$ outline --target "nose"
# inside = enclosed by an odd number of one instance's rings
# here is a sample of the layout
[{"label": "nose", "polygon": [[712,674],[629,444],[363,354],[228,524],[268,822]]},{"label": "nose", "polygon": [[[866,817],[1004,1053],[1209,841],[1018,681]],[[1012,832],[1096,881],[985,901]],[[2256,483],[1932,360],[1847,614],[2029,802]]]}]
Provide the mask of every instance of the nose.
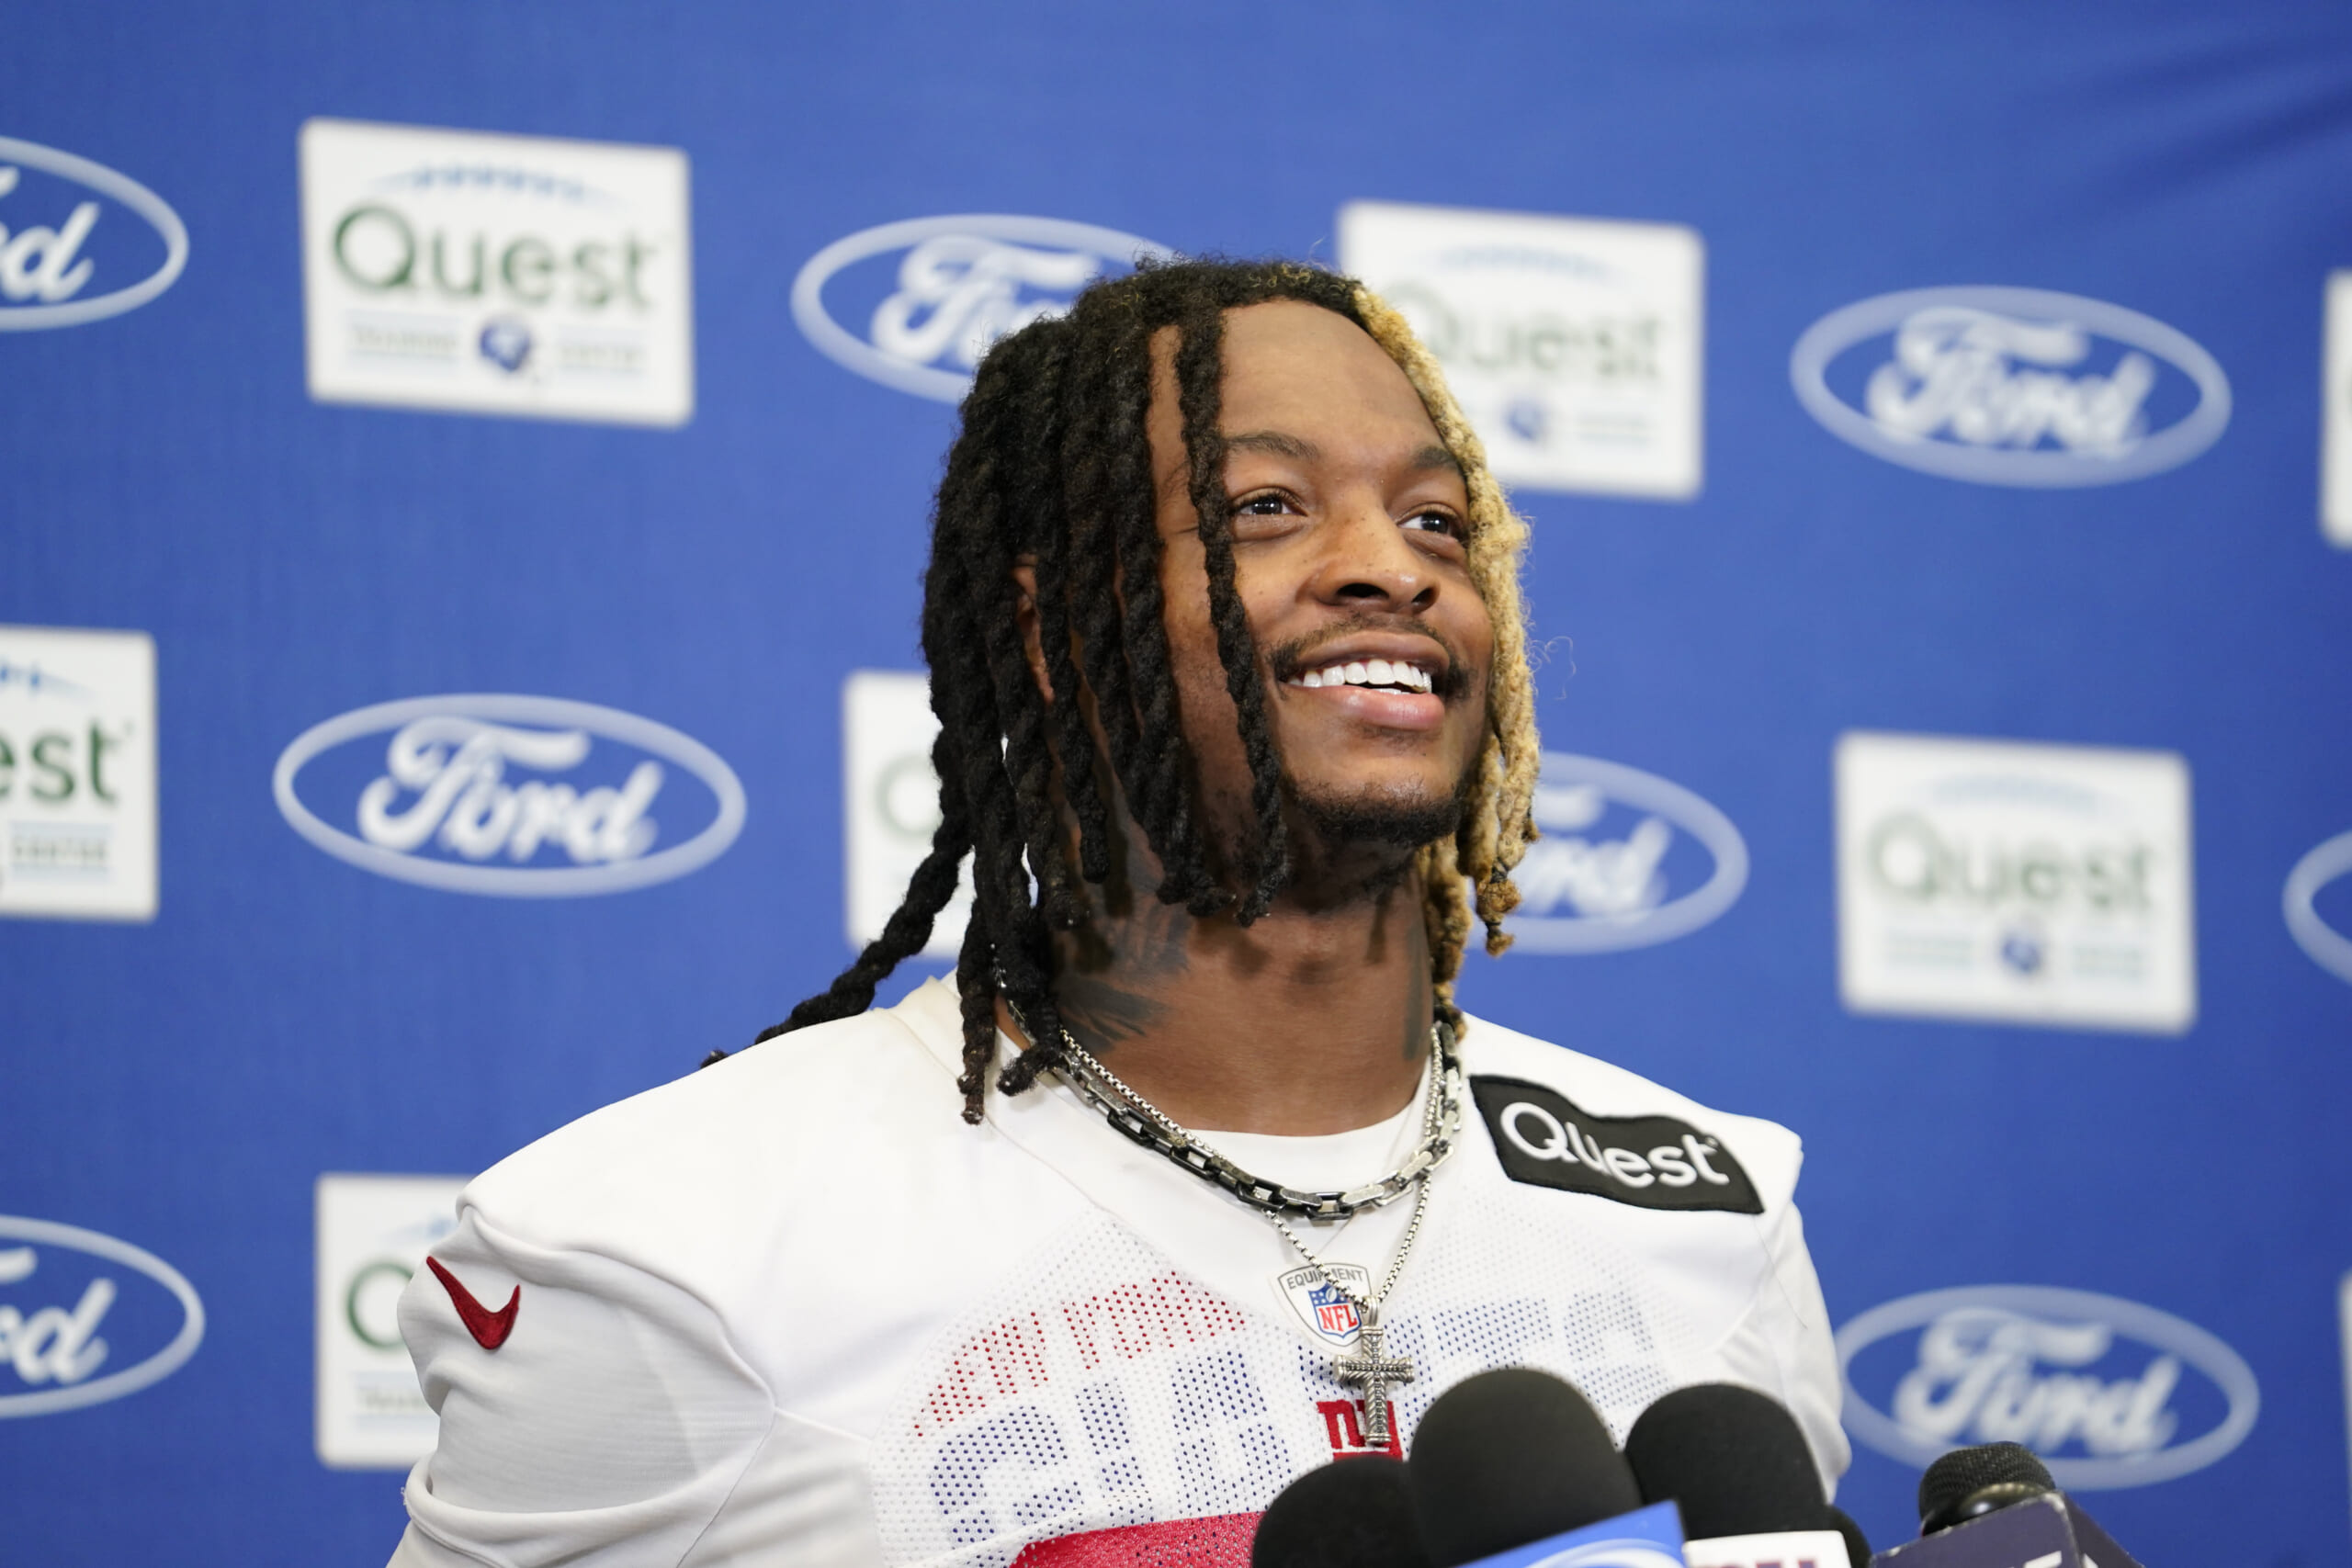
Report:
[{"label": "nose", "polygon": [[1436,602],[1439,581],[1430,560],[1405,537],[1404,531],[1374,497],[1367,497],[1337,510],[1322,531],[1323,552],[1310,579],[1310,592],[1321,602],[1354,611],[1420,614]]}]

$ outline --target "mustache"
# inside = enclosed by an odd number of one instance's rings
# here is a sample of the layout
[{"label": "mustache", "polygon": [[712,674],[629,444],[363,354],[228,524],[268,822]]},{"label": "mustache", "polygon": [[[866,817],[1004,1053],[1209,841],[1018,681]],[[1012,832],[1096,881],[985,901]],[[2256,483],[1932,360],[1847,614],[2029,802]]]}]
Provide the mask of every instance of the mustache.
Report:
[{"label": "mustache", "polygon": [[1448,699],[1469,692],[1476,675],[1458,649],[1435,629],[1408,615],[1359,614],[1307,635],[1271,647],[1265,653],[1274,680],[1284,682],[1322,663],[1313,657],[1321,649],[1364,633],[1408,636],[1429,642],[1443,655],[1443,675],[1435,681],[1435,694]]}]

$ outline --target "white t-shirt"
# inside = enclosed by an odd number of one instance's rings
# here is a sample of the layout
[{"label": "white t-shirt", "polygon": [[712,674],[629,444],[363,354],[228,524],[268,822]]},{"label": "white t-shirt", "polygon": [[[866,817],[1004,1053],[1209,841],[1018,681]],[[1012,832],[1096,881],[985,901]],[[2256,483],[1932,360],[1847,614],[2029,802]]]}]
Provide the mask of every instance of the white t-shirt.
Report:
[{"label": "white t-shirt", "polygon": [[[1055,1079],[1012,1100],[992,1092],[982,1126],[959,1120],[959,1017],[953,987],[933,980],[898,1007],[797,1032],[584,1118],[502,1162],[465,1190],[458,1225],[402,1296],[399,1318],[441,1433],[405,1488],[411,1517],[394,1568],[712,1568],[717,1565],[1245,1563],[1255,1514],[1296,1473],[1363,1447],[1362,1406],[1331,1371],[1354,1340],[1351,1314],[1296,1278],[1301,1259],[1261,1214],[1122,1135]],[[1792,1201],[1801,1145],[1777,1124],[1711,1111],[1620,1068],[1473,1020],[1460,1043],[1473,1093],[1456,1150],[1434,1173],[1423,1229],[1382,1316],[1388,1348],[1419,1368],[1393,1407],[1407,1434],[1433,1396],[1472,1372],[1512,1363],[1549,1369],[1582,1389],[1620,1435],[1658,1393],[1696,1382],[1732,1380],[1770,1393],[1795,1412],[1828,1484],[1847,1463],[1828,1322]],[[1338,1189],[1377,1176],[1419,1135],[1417,1106],[1386,1123],[1329,1138],[1205,1137],[1245,1168],[1290,1184]],[[1328,1260],[1384,1278],[1410,1201],[1302,1236]]]}]

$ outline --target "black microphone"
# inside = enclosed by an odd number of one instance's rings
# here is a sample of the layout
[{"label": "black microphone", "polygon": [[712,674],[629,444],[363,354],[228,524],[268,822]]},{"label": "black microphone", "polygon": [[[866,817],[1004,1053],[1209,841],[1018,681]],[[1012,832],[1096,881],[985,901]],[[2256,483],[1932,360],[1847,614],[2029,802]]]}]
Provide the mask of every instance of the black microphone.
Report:
[{"label": "black microphone", "polygon": [[[1850,1568],[1864,1568],[1871,1553],[1854,1521],[1828,1504],[1809,1445],[1792,1415],[1777,1401],[1757,1391],[1730,1383],[1707,1383],[1679,1388],[1659,1398],[1642,1413],[1629,1433],[1624,1452],[1645,1503],[1673,1500],[1679,1509],[1694,1562],[1719,1555],[1726,1565],[1741,1559],[1737,1552],[1707,1553],[1709,1542],[1739,1539],[1750,1554],[1773,1549],[1747,1538],[1836,1534],[1840,1538]],[[1790,1540],[1781,1543],[1792,1554],[1817,1548],[1816,1543]]]},{"label": "black microphone", "polygon": [[1917,1495],[1922,1536],[1936,1533],[1987,1513],[2058,1490],[2050,1472],[2030,1450],[2015,1442],[1997,1442],[1951,1450],[1935,1461],[1923,1474]]},{"label": "black microphone", "polygon": [[2029,1450],[2006,1441],[1953,1450],[1930,1464],[1919,1485],[1922,1538],[1890,1549],[1877,1559],[1873,1568],[2015,1568],[2018,1562],[2044,1561],[2066,1568],[2093,1562],[2100,1568],[2137,1568],[2137,1563],[2079,1506],[2056,1488],[2050,1472]]},{"label": "black microphone", "polygon": [[1384,1454],[1351,1456],[1302,1473],[1278,1494],[1261,1517],[1250,1551],[1250,1568],[1431,1568],[1419,1538],[1406,1465]]},{"label": "black microphone", "polygon": [[1827,1509],[1828,1525],[1843,1538],[1847,1551],[1849,1568],[1865,1568],[1871,1561],[1873,1553],[1865,1533],[1855,1520],[1841,1509],[1833,1506]]},{"label": "black microphone", "polygon": [[1421,1540],[1435,1568],[1451,1568],[1633,1511],[1643,1505],[1638,1489],[1601,1416],[1577,1390],[1559,1379],[1529,1368],[1505,1368],[1476,1374],[1434,1400],[1413,1435],[1407,1469]]}]

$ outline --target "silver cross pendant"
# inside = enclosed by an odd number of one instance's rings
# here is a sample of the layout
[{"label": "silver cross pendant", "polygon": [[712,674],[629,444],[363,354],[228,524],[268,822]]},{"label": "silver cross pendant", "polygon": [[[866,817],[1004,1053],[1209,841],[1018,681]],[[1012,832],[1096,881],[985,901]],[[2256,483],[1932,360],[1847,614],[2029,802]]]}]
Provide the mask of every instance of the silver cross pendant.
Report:
[{"label": "silver cross pendant", "polygon": [[1363,1387],[1365,1419],[1364,1442],[1368,1449],[1383,1450],[1390,1446],[1389,1393],[1391,1387],[1414,1381],[1416,1368],[1408,1358],[1385,1354],[1376,1308],[1365,1308],[1360,1313],[1361,1324],[1356,1355],[1341,1357],[1333,1365],[1334,1377],[1344,1384]]}]

